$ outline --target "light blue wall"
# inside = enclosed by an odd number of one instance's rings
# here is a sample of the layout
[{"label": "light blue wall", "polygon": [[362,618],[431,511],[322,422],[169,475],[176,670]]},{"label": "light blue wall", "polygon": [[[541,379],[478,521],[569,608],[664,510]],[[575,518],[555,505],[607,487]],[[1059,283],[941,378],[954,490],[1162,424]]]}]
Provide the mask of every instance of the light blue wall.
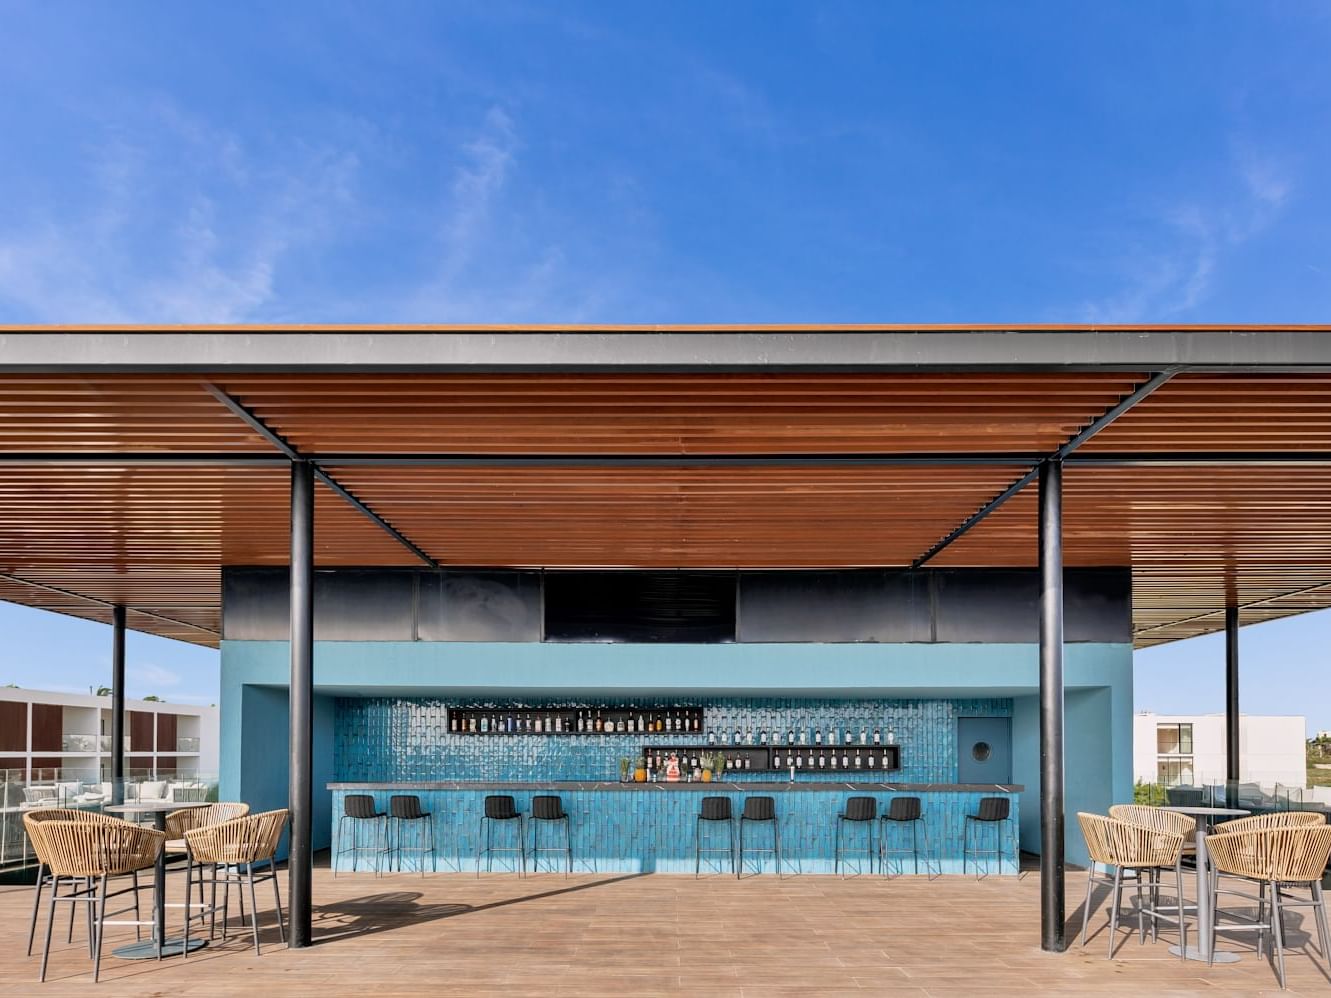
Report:
[{"label": "light blue wall", "polygon": [[[316,804],[327,809],[330,797],[321,787],[332,775],[331,697],[339,695],[414,696],[579,696],[703,694],[740,696],[867,697],[1014,697],[1014,781],[1026,784],[1023,849],[1039,848],[1031,816],[1038,822],[1038,729],[1034,714],[1038,677],[1038,647],[1033,644],[756,644],[662,645],[521,643],[315,642],[315,684],[329,716],[316,723]],[[285,805],[288,650],[285,641],[223,641],[222,646],[222,791],[228,797],[248,800],[257,807]],[[1073,643],[1065,648],[1065,682],[1068,692],[1067,783],[1087,802],[1131,799],[1132,652],[1129,644]],[[1075,821],[1069,821],[1068,856],[1074,862],[1085,855]],[[1097,689],[1105,696],[1082,696]]]}]

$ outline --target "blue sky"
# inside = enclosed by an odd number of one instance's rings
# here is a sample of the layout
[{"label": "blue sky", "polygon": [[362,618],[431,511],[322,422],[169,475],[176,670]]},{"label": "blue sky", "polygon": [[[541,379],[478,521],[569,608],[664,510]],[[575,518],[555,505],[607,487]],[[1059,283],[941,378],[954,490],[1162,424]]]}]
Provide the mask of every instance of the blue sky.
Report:
[{"label": "blue sky", "polygon": [[[0,322],[155,321],[870,321],[1327,321],[1331,306],[1331,6],[1324,3],[903,4],[875,3],[481,4],[37,4],[0,1]],[[34,669],[52,684],[86,686],[100,676],[105,640],[61,619],[61,637],[5,608],[0,624],[17,623],[26,640],[3,642],[0,675]],[[1309,688],[1308,648],[1325,646],[1325,619],[1254,628],[1251,658],[1254,708],[1264,688],[1289,689],[1287,709],[1329,710],[1331,687]],[[1205,640],[1141,656],[1141,681],[1166,684],[1139,703],[1173,705],[1189,669],[1219,669],[1219,653]],[[191,648],[144,645],[143,660],[195,680]]]}]

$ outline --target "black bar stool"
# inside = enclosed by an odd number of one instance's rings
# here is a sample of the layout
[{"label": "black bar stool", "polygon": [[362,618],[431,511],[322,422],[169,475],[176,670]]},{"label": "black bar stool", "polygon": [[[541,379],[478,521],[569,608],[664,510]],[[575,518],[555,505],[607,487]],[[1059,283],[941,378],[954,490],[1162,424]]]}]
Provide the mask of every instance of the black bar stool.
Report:
[{"label": "black bar stool", "polygon": [[[481,819],[482,842],[477,855],[477,876],[479,877],[481,856],[485,855],[487,872],[492,871],[492,856],[494,852],[518,852],[520,856],[519,876],[525,875],[526,850],[525,845],[525,825],[522,814],[516,810],[514,798],[509,795],[487,795],[484,800],[484,812]],[[491,835],[495,822],[506,823],[517,821],[516,846],[505,847],[493,846]]]},{"label": "black bar stool", "polygon": [[836,830],[834,861],[834,873],[841,871],[842,851],[842,825],[847,822],[863,824],[867,832],[866,854],[870,864],[870,873],[873,873],[874,839],[874,827],[876,823],[877,812],[876,799],[869,797],[849,797],[846,802],[845,810],[838,815]]},{"label": "black bar stool", "polygon": [[[423,857],[428,852],[431,856],[433,872],[437,872],[437,861],[431,812],[422,812],[419,796],[414,795],[392,795],[389,802],[390,850],[396,853],[398,870],[402,870],[402,855],[404,851],[417,854],[419,872],[424,875]],[[416,845],[407,846],[403,844],[404,830],[409,826],[414,826],[423,821],[424,825],[423,833],[419,829],[415,836]]]},{"label": "black bar stool", "polygon": [[[381,857],[389,855],[387,814],[377,810],[373,796],[366,794],[349,794],[344,797],[344,814],[339,817],[336,854],[333,863],[335,878],[337,874],[340,856],[350,852],[353,872],[357,870],[357,857],[360,852],[369,852],[375,857],[375,874],[381,874]],[[373,840],[370,846],[360,845],[359,829],[364,822],[372,823]],[[351,846],[343,848],[344,836],[344,826],[347,821],[351,822]]]},{"label": "black bar stool", "polygon": [[781,876],[781,861],[779,824],[776,813],[774,798],[769,796],[747,797],[739,821],[739,857],[736,875],[738,879],[743,873],[745,851],[744,828],[746,822],[770,822],[772,826],[773,844],[771,848],[752,848],[753,852],[774,854],[777,874]]},{"label": "black bar stool", "polygon": [[[985,857],[985,873],[988,874],[988,857],[992,856],[997,860],[1000,874],[1002,869],[1002,834],[1004,826],[1009,824],[1010,800],[1005,797],[985,797],[979,801],[977,814],[965,816],[963,835],[963,875],[966,871],[967,857],[974,857],[977,865],[977,879],[980,875],[980,858]],[[993,828],[993,849],[983,847],[986,826]],[[975,846],[971,848],[972,828],[976,829],[974,835]],[[1013,836],[1013,846],[1017,845]]]},{"label": "black bar stool", "polygon": [[[924,826],[924,840],[927,872],[929,845],[927,829],[924,825],[920,798],[911,796],[893,797],[886,812],[881,818],[882,825],[879,841],[879,864],[880,872],[887,874],[889,861],[893,857],[913,856],[915,874],[919,874],[919,829]],[[910,849],[889,847],[889,829],[909,823],[912,841]]]},{"label": "black bar stool", "polygon": [[[554,795],[537,795],[532,798],[531,820],[532,830],[532,848],[533,872],[537,872],[540,851],[564,852],[567,859],[566,877],[572,870],[572,860],[570,819],[568,814],[563,810],[561,797]],[[542,845],[541,829],[550,823],[562,823],[564,831],[564,845]]]},{"label": "black bar stool", "polygon": [[[702,798],[700,812],[695,822],[695,880],[700,874],[700,861],[702,853],[717,853],[724,852],[729,856],[732,872],[735,872],[734,831],[731,802],[730,798],[725,796],[711,796]],[[724,850],[719,847],[702,847],[702,829],[705,823],[725,822],[727,833],[727,844]]]}]

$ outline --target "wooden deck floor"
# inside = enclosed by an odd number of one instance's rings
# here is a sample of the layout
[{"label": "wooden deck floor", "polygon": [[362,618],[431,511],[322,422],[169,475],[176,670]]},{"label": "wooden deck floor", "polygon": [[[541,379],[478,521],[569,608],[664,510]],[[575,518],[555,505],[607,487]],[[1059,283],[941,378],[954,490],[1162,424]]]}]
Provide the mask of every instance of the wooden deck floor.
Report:
[{"label": "wooden deck floor", "polygon": [[[868,994],[929,995],[1131,994],[1137,996],[1208,993],[1253,994],[1276,991],[1274,974],[1245,944],[1241,963],[1216,967],[1180,962],[1166,952],[1173,935],[1143,946],[1125,932],[1117,960],[1106,961],[1107,929],[1097,916],[1090,945],[1057,955],[1038,948],[1038,876],[1029,872],[1019,879],[911,878],[750,877],[608,876],[412,876],[332,875],[316,870],[316,946],[297,952],[279,945],[270,902],[262,901],[264,954],[257,958],[241,932],[184,960],[126,962],[104,956],[102,982],[94,987],[82,937],[53,947],[48,983],[37,984],[38,957],[24,958],[31,888],[0,887],[0,995],[234,995],[279,996],[404,995],[625,995],[674,994],[733,996]],[[1327,995],[1331,987],[1305,915],[1293,914],[1288,993]],[[1079,928],[1082,878],[1075,873],[1068,912]],[[108,945],[132,935],[132,928],[108,931]]]}]

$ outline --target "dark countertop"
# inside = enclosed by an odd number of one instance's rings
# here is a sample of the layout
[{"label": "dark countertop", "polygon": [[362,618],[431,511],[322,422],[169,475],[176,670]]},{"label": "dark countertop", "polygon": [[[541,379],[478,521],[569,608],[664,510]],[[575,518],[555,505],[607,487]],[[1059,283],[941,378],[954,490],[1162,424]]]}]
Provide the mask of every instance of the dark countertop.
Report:
[{"label": "dark countertop", "polygon": [[617,792],[652,791],[672,792],[677,791],[800,792],[846,792],[977,793],[1019,793],[1025,790],[1023,785],[970,784],[918,784],[883,782],[743,781],[724,780],[712,782],[636,783],[585,781],[520,782],[456,781],[348,782],[332,782],[325,785],[327,790],[438,791],[546,791],[551,790]]}]

